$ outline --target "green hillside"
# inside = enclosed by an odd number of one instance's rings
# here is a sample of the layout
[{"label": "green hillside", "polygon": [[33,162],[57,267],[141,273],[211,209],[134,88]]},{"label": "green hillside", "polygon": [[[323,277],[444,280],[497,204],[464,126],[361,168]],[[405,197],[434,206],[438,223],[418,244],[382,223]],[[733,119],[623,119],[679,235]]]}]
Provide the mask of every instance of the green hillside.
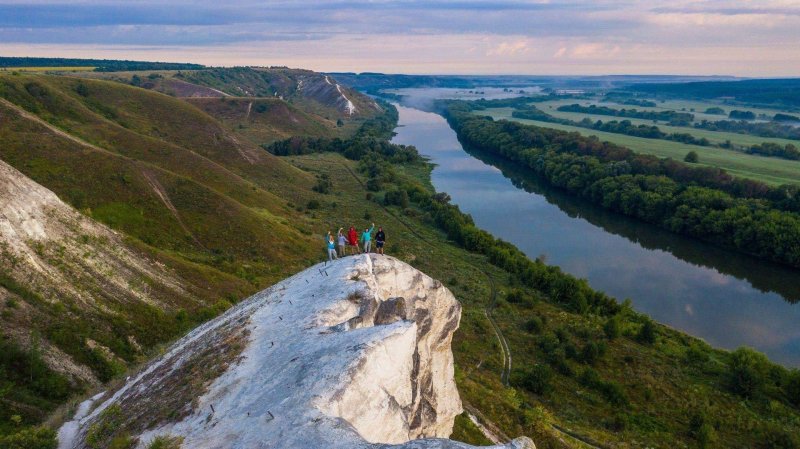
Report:
[{"label": "green hillside", "polygon": [[[65,277],[82,267],[71,254],[114,254],[109,246],[122,247],[165,274],[165,279],[146,278],[111,287],[114,271],[102,266],[94,271],[96,282],[81,280],[80,291],[87,301],[51,293],[61,291],[51,278],[27,276],[9,257],[0,259],[7,276],[0,278],[3,333],[0,362],[0,436],[42,424],[57,426],[77,400],[157,354],[163,345],[244,297],[323,259],[322,236],[341,227],[374,222],[388,229],[387,251],[445,283],[464,305],[461,327],[455,337],[456,378],[466,409],[505,436],[530,435],[540,448],[617,447],[797,447],[800,376],[746,350],[735,354],[710,348],[696,339],[661,326],[552,266],[525,258],[519,250],[484,233],[430,186],[430,166],[412,150],[385,142],[397,121],[392,111],[350,116],[325,105],[325,96],[298,98],[179,98],[112,80],[7,74],[0,77],[0,158],[81,212],[120,233],[112,245],[84,238],[77,224],[71,237],[40,250],[42,260]],[[39,351],[39,347],[55,347],[94,375],[96,383],[71,381]],[[478,429],[462,415],[453,435],[468,442],[486,443]],[[258,146],[290,135],[296,139],[283,147],[307,153],[276,157]],[[216,73],[226,84],[197,79],[187,80],[233,90],[238,70]],[[509,372],[494,326],[506,339],[514,360]],[[368,108],[371,100],[349,91],[357,108]],[[737,376],[753,382],[747,392],[734,388]],[[134,299],[139,291],[151,292],[152,302]],[[170,279],[182,286],[181,294],[172,292]]]}]

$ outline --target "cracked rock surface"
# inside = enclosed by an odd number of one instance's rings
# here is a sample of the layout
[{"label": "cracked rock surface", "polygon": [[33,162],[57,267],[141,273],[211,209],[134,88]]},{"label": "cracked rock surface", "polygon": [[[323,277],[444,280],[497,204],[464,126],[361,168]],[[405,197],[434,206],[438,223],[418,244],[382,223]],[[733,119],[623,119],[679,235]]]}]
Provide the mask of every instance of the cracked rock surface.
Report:
[{"label": "cracked rock surface", "polygon": [[[103,419],[103,411],[114,405],[123,415],[118,420],[143,448],[158,435],[181,436],[186,448],[467,448],[471,446],[445,439],[451,434],[455,417],[463,410],[455,384],[451,341],[460,319],[461,305],[441,283],[390,256],[360,255],[314,266],[246,300],[219,317],[198,328],[179,341],[77,423],[80,429],[74,441],[62,443],[62,447],[86,448],[87,429]],[[186,379],[187,367],[207,364],[215,376],[206,380]],[[203,385],[199,394],[181,398],[179,384]],[[528,438],[520,438],[503,447],[524,449],[534,447]],[[161,403],[169,403],[173,413],[147,413]],[[220,359],[219,354],[228,351],[234,356]]]}]

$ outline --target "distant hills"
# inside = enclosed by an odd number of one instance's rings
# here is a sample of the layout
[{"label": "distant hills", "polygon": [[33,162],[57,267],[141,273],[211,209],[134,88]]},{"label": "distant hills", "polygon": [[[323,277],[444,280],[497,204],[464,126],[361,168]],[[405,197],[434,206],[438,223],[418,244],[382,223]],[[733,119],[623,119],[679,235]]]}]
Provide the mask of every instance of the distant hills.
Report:
[{"label": "distant hills", "polygon": [[738,102],[769,105],[800,106],[800,78],[791,78],[789,79],[758,79],[734,81],[700,81],[683,83],[663,84],[636,84],[629,86],[627,90],[664,96],[679,97],[689,97],[705,99],[714,99],[727,98]]},{"label": "distant hills", "polygon": [[114,71],[168,70],[198,70],[206,67],[199,64],[186,63],[152,62],[121,60],[91,59],[57,58],[24,57],[0,57],[0,69],[5,68],[40,67],[93,67],[95,71],[107,72]]}]

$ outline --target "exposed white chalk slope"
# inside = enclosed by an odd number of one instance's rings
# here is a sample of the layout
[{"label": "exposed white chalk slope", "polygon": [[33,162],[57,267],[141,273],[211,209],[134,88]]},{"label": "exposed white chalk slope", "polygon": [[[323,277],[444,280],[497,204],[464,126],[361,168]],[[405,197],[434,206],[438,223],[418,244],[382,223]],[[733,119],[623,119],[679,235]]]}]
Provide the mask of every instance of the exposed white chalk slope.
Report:
[{"label": "exposed white chalk slope", "polygon": [[[466,448],[470,446],[444,439],[451,433],[454,419],[462,410],[453,377],[453,361],[450,344],[460,318],[460,305],[443,285],[404,263],[388,256],[362,255],[315,266],[248,299],[176,343],[166,355],[152,363],[81,422],[77,440],[70,447],[83,448],[86,430],[112,402],[120,405],[123,414],[146,403],[159,401],[181,366],[235,328],[247,327],[247,341],[240,359],[210,383],[205,394],[188,404],[191,410],[175,422],[163,421],[149,429],[127,429],[138,438],[141,449],[157,435],[183,436],[186,448],[440,448]],[[503,447],[530,448],[534,445],[525,437]]]}]

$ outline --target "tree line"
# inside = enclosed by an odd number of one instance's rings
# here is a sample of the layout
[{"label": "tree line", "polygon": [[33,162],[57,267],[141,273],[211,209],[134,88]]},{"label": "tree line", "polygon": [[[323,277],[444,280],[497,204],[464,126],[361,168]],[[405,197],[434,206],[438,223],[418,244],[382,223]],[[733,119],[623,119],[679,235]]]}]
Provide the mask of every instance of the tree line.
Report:
[{"label": "tree line", "polygon": [[694,119],[694,115],[690,113],[680,112],[670,110],[660,111],[648,111],[633,109],[617,109],[604,106],[591,105],[585,106],[576,103],[574,104],[561,106],[556,110],[564,112],[587,113],[585,114],[602,115],[649,120],[656,120],[665,121],[674,126],[688,126]]},{"label": "tree line", "polygon": [[750,254],[800,268],[800,186],[791,185],[772,188],[755,181],[736,178],[721,169],[709,167],[692,167],[682,162],[638,154],[627,148],[578,134],[504,121],[497,121],[468,112],[468,108],[455,103],[447,110],[447,119],[463,143],[484,151],[499,155],[530,168],[548,182],[594,202],[607,209],[635,217],[674,232],[687,235]]}]

